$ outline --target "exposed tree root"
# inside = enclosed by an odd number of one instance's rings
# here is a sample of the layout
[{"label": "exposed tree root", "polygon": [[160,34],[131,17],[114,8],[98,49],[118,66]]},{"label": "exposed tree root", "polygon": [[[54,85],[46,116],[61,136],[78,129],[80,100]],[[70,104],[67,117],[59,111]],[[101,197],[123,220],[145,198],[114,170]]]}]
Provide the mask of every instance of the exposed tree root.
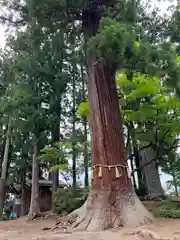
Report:
[{"label": "exposed tree root", "polygon": [[153,216],[148,212],[144,206],[140,201],[134,192],[132,193],[127,193],[127,191],[116,191],[118,190],[111,191],[103,190],[99,192],[92,192],[83,206],[70,214],[69,217],[71,220],[72,218],[76,221],[73,221],[72,227],[78,230],[99,231],[109,229],[115,229],[123,227],[130,227],[128,226],[135,227],[153,222]]},{"label": "exposed tree root", "polygon": [[43,218],[44,216],[44,214],[39,212],[40,213],[29,213],[28,216],[28,220],[30,221],[34,220],[38,218]]}]

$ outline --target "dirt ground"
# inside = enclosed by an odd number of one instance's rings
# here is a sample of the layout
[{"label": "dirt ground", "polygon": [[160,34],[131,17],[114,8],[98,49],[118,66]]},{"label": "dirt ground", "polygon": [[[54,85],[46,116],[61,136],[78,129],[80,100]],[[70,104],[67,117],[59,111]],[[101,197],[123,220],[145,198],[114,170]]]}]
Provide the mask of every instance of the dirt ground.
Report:
[{"label": "dirt ground", "polygon": [[134,229],[120,229],[112,231],[106,231],[97,233],[85,232],[74,232],[64,233],[63,230],[54,231],[48,230],[43,230],[43,228],[50,228],[55,224],[55,220],[51,219],[47,219],[35,220],[30,222],[26,221],[26,218],[21,218],[21,219],[5,222],[0,222],[0,240],[93,240],[123,240],[150,240],[154,239],[158,240],[163,239],[180,240],[180,220],[164,219],[157,219],[153,225],[145,226],[140,228]]}]

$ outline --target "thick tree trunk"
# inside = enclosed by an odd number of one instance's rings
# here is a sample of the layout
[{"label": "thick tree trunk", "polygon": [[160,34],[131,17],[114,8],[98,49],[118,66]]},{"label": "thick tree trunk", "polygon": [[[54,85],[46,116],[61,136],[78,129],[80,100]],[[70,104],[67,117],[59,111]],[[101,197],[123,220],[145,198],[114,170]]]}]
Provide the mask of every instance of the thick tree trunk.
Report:
[{"label": "thick tree trunk", "polygon": [[30,207],[28,217],[29,220],[32,220],[37,217],[41,215],[40,213],[39,196],[39,166],[37,157],[38,153],[38,147],[37,138],[36,141],[34,144],[33,160],[32,167],[32,181],[31,198]]},{"label": "thick tree trunk", "polygon": [[92,144],[92,163],[93,171],[92,190],[84,206],[80,210],[75,212],[79,217],[75,223],[74,226],[81,229],[96,230],[102,230],[126,226],[136,226],[140,224],[146,223],[152,220],[152,216],[141,203],[137,197],[134,191],[130,176],[128,173],[127,162],[125,151],[123,132],[115,82],[115,76],[105,59],[101,59],[98,61],[89,62],[89,79],[88,83],[89,99],[91,114]]},{"label": "thick tree trunk", "polygon": [[1,174],[0,185],[0,218],[2,218],[4,205],[5,196],[6,190],[5,191],[6,185],[7,173],[9,164],[10,164],[9,160],[8,156],[9,157],[10,140],[10,139],[12,120],[12,119],[13,118],[9,117],[8,130],[7,128],[6,141],[5,146],[3,159],[2,166]]},{"label": "thick tree trunk", "polygon": [[[156,198],[163,197],[164,195],[160,179],[158,168],[156,161],[154,161],[150,164],[149,164],[143,168],[143,173],[144,173],[147,185],[147,193],[149,198]],[[141,151],[142,161],[142,165],[146,164],[148,162],[154,158],[155,158],[155,155],[152,149],[146,149],[148,150]]]}]

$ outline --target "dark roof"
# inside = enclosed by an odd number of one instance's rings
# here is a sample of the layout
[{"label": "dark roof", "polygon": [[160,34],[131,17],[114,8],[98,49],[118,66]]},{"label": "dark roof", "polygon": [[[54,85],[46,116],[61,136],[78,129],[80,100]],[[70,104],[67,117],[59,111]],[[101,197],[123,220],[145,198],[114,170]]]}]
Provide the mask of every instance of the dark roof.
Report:
[{"label": "dark roof", "polygon": [[[52,180],[39,180],[39,186],[47,186],[51,187],[52,185]],[[59,180],[59,186],[61,186],[62,187],[68,185],[65,183],[61,180]],[[31,186],[32,184],[32,180],[28,179],[27,178],[26,183],[27,185]]]},{"label": "dark roof", "polygon": [[[52,180],[39,180],[39,186],[41,187],[45,186],[43,187],[52,187]],[[14,189],[17,191],[20,191],[21,189],[21,184],[16,184],[16,183],[12,185],[9,190],[11,191],[9,192],[14,192],[13,188]],[[26,181],[26,187],[27,185],[30,189],[32,185],[32,180],[28,179]],[[59,185],[60,187],[64,187],[68,185],[67,184],[61,180],[59,180]]]}]

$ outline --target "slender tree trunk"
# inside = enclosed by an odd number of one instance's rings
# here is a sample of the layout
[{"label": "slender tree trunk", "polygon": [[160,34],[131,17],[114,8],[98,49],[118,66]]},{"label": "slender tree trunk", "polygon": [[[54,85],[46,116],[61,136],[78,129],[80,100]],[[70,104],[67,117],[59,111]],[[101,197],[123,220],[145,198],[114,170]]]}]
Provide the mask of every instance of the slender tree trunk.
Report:
[{"label": "slender tree trunk", "polygon": [[[55,97],[53,104],[54,105],[53,108],[56,119],[53,130],[52,131],[52,143],[61,141],[60,140],[60,131],[61,113],[61,95],[62,93],[58,86],[59,86],[59,84],[56,84],[54,85],[58,87],[54,89],[54,93]],[[60,54],[59,55],[59,74],[61,77],[62,73],[64,56],[64,33],[62,29],[65,27],[63,26],[61,26],[61,30],[59,33],[59,37],[58,50]],[[52,181],[52,210],[54,213],[54,197],[57,190],[59,186],[59,172],[58,170],[51,173]],[[60,158],[59,160],[58,158],[56,163],[58,166]],[[62,88],[61,85],[60,86],[60,88]]]},{"label": "slender tree trunk", "polygon": [[29,138],[29,133],[25,134],[24,134],[23,138],[24,144],[22,148],[22,157],[23,163],[21,171],[21,205],[20,214],[21,216],[25,216],[27,214],[27,210],[26,205],[27,205],[26,198],[27,200],[26,195],[26,190],[25,192],[26,183],[26,179],[27,165],[29,150],[29,148],[27,148],[27,141]]},{"label": "slender tree trunk", "polygon": [[8,161],[9,152],[10,144],[10,136],[11,130],[12,120],[10,116],[9,118],[8,128],[7,132],[6,141],[4,154],[2,166],[1,179],[4,179],[5,181],[7,173]]},{"label": "slender tree trunk", "polygon": [[177,184],[176,177],[175,178],[175,173],[172,174],[173,179],[173,183],[175,191],[176,196],[178,197],[179,195]]},{"label": "slender tree trunk", "polygon": [[[132,142],[130,138],[129,145],[129,155],[132,156]],[[134,188],[137,189],[137,186],[134,173],[133,172],[133,176],[132,174]],[[133,162],[134,164],[133,159],[133,157],[131,157],[130,161],[131,165],[132,173],[134,169],[134,167]]]},{"label": "slender tree trunk", "polygon": [[[52,131],[52,143],[61,141],[60,140],[60,132],[61,114],[61,102],[62,90],[61,81],[57,80],[58,82],[55,84],[54,93],[55,98],[53,104],[54,105],[53,108],[56,119],[54,127]],[[63,31],[64,27],[62,24],[59,34],[59,41],[58,45],[59,57],[59,67],[58,72],[59,70],[59,76],[63,75],[62,74],[63,67],[64,53],[64,33]],[[52,210],[54,213],[54,197],[57,190],[59,186],[59,172],[58,170],[51,173],[51,175],[53,184],[52,185]],[[60,158],[59,160],[58,158],[56,163],[58,166]],[[59,81],[60,85],[58,83]]]},{"label": "slender tree trunk", "polygon": [[[179,194],[177,183],[176,172],[174,166],[173,168],[173,164],[170,160],[170,164],[171,174],[173,179],[173,183],[175,191],[176,196],[177,196],[178,198]],[[176,157],[175,155],[174,157]]]},{"label": "slender tree trunk", "polygon": [[51,201],[52,206],[51,208],[53,213],[55,211],[54,206],[54,202],[55,194],[59,186],[59,171],[54,171],[56,172],[52,172],[52,203]]},{"label": "slender tree trunk", "polygon": [[30,207],[28,217],[29,220],[32,220],[41,215],[40,213],[39,196],[39,167],[37,155],[38,155],[38,140],[36,139],[34,143],[33,157],[32,170],[32,181],[31,198]]},{"label": "slender tree trunk", "polygon": [[[0,146],[0,175],[1,177],[2,168],[3,158],[4,154],[5,146],[6,139],[2,139]],[[0,127],[1,127],[2,130],[3,128],[3,123]],[[6,134],[7,130],[7,129],[5,129],[4,131]],[[7,127],[8,129],[8,124]]]},{"label": "slender tree trunk", "polygon": [[84,121],[84,164],[85,176],[84,181],[85,187],[88,187],[89,185],[89,181],[88,166],[89,166],[88,159],[89,161],[88,154],[88,150],[87,135],[87,120],[85,117],[83,123]]},{"label": "slender tree trunk", "polygon": [[133,123],[130,123],[131,135],[132,142],[132,146],[133,150],[135,163],[137,171],[138,185],[139,189],[141,189],[145,184],[143,177],[142,170],[141,172],[140,165],[140,156],[139,151],[136,140],[135,139],[134,128]]},{"label": "slender tree trunk", "polygon": [[97,61],[93,61],[89,62],[89,75],[88,86],[89,100],[91,112],[92,146],[92,163],[93,171],[92,190],[85,205],[80,210],[75,212],[79,214],[79,216],[74,226],[81,229],[96,230],[102,230],[126,226],[136,226],[151,221],[152,217],[150,213],[145,208],[141,203],[135,194],[130,175],[128,174],[127,161],[125,151],[123,132],[115,81],[115,74],[113,73],[105,59],[100,59]]},{"label": "slender tree trunk", "polygon": [[6,141],[5,146],[3,159],[2,166],[1,174],[0,185],[0,214],[0,218],[2,218],[3,214],[4,203],[6,190],[5,191],[6,185],[7,173],[9,164],[9,160],[8,158],[9,154],[10,142],[10,138],[12,123],[12,119],[13,118],[9,117],[8,127],[6,137]]},{"label": "slender tree trunk", "polygon": [[[58,97],[55,104],[54,112],[56,115],[56,121],[53,127],[52,134],[52,143],[59,142],[60,140],[60,118],[61,106],[61,102],[60,97]],[[54,213],[54,197],[57,190],[59,186],[59,171],[57,170],[58,171],[54,171],[51,173],[52,187],[52,210]],[[58,158],[56,164],[60,163],[59,162],[59,159]]]},{"label": "slender tree trunk", "polygon": [[5,142],[4,140],[0,149],[0,175],[1,177],[2,170],[2,166],[4,153],[5,147]]},{"label": "slender tree trunk", "polygon": [[26,209],[25,211],[26,207],[25,209],[26,203],[26,198],[25,187],[25,183],[23,183],[25,182],[21,183],[21,192],[22,190],[21,194],[22,192],[21,197],[21,205],[20,216],[25,216],[26,214]]},{"label": "slender tree trunk", "polygon": [[21,194],[22,192],[21,197],[21,209],[20,213],[21,211],[20,215],[23,216],[26,214],[25,210],[26,200],[25,191],[26,175],[26,168],[28,155],[24,155],[23,158],[24,162],[24,166],[22,167],[21,182],[21,192],[22,190]]},{"label": "slender tree trunk", "polygon": [[[72,147],[72,170],[73,184],[73,188],[76,189],[76,180],[77,182],[76,175],[76,154],[77,156],[76,149],[76,145],[75,141],[76,133],[76,85],[75,80],[76,82],[75,75],[75,66],[76,68],[75,64],[73,64],[72,77],[72,85],[73,89],[72,96],[73,100],[72,113],[73,114],[72,118],[73,122],[72,133],[73,138]],[[73,54],[74,56],[74,53]]]},{"label": "slender tree trunk", "polygon": [[[84,132],[84,166],[85,176],[84,181],[85,187],[88,187],[89,185],[89,178],[88,169],[89,165],[88,160],[89,160],[88,155],[88,151],[87,134],[87,118],[85,117],[83,118]],[[83,95],[82,97],[82,101],[85,101],[86,95],[86,90],[85,75],[83,71],[83,67],[81,63],[81,69],[82,85],[82,91]]]}]

